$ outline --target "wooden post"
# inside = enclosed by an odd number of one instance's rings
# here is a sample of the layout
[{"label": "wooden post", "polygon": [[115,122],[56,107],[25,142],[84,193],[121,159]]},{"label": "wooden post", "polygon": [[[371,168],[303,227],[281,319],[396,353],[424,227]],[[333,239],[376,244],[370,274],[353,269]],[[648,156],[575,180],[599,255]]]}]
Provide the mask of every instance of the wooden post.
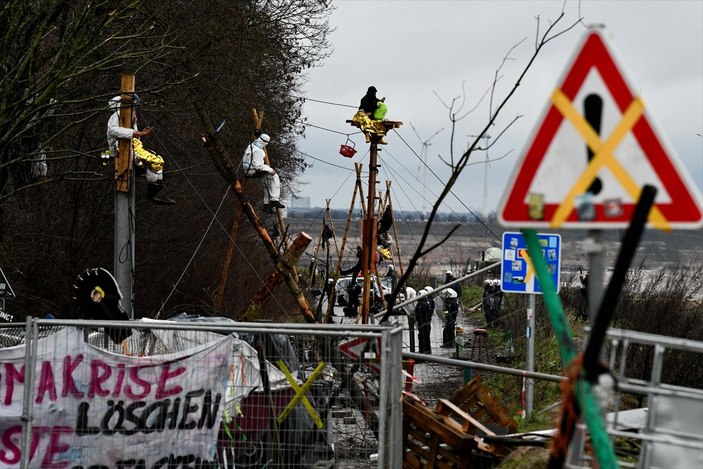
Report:
[{"label": "wooden post", "polygon": [[378,144],[385,144],[383,138],[390,129],[401,127],[402,122],[390,121],[372,121],[369,125],[367,117],[366,121],[360,120],[347,120],[351,125],[360,128],[370,139],[369,175],[367,210],[364,218],[362,256],[362,270],[364,277],[364,286],[361,315],[363,324],[368,324],[370,303],[370,287],[371,283],[370,274],[373,268],[373,255],[377,248],[376,238],[377,218],[374,212],[376,192],[376,178],[378,170]]},{"label": "wooden post", "polygon": [[[129,193],[131,186],[131,176],[133,164],[132,151],[132,142],[121,138],[118,142],[118,155],[115,161],[115,171],[116,189],[118,192]],[[135,75],[123,75],[121,79],[121,95],[119,119],[119,126],[132,129],[132,112],[134,104],[133,100],[135,88]]]},{"label": "wooden post", "polygon": [[363,226],[362,267],[362,274],[364,279],[363,290],[363,295],[361,305],[361,316],[363,324],[367,324],[369,319],[370,302],[371,294],[371,279],[370,275],[373,270],[373,256],[376,251],[377,246],[376,239],[377,217],[375,215],[376,179],[377,171],[378,143],[382,138],[372,133],[371,137],[369,165],[368,194],[367,208]]},{"label": "wooden post", "polygon": [[[398,232],[395,215],[393,215],[393,223],[392,223],[394,234],[394,242],[396,249],[397,261],[394,260],[394,264],[399,270],[399,277],[402,277],[404,273],[403,270],[402,260],[399,241]],[[390,208],[392,214],[394,214],[391,195],[391,181],[386,181],[387,193],[387,204]]]},{"label": "wooden post", "polygon": [[[346,241],[350,226],[356,199],[357,193],[361,194],[361,200],[363,200],[363,192],[361,184],[361,175],[362,165],[359,163],[355,163],[356,180],[344,231],[342,239],[341,245],[338,251],[338,260],[337,265],[333,279],[334,279],[333,284],[328,287],[334,290],[341,271],[342,263]],[[329,323],[329,319],[332,315],[336,297],[334,297],[330,299],[329,298],[327,311],[324,323]]]},{"label": "wooden post", "polygon": [[313,252],[313,257],[310,264],[309,273],[308,289],[311,289],[313,285],[316,272],[317,263],[317,259],[322,241],[325,231],[327,220],[330,216],[330,210],[329,206],[330,202],[330,199],[326,199],[326,211],[323,217],[323,222],[320,235],[317,243]]},{"label": "wooden post", "polygon": [[247,309],[237,320],[248,321],[253,320],[252,316],[261,306],[264,301],[270,296],[274,288],[280,284],[284,277],[283,272],[292,268],[303,253],[311,241],[311,237],[302,231],[288,249],[280,260],[275,266],[275,270],[270,273],[265,280],[264,283],[254,295]]},{"label": "wooden post", "polygon": [[238,206],[234,217],[229,235],[228,245],[227,249],[219,286],[215,298],[215,309],[219,312],[221,308],[229,272],[234,253],[235,242],[241,217],[241,207]]},{"label": "wooden post", "polygon": [[[257,215],[247,198],[240,180],[237,180],[235,168],[222,147],[218,143],[210,125],[209,133],[202,138],[209,155],[226,181],[232,184],[232,188],[239,202],[243,212],[250,222],[263,243],[277,270],[281,273],[288,288],[295,299],[302,314],[307,322],[313,323],[317,322],[311,309],[302,291],[299,287],[291,269],[282,260],[277,247],[266,230],[261,224]],[[200,117],[203,123],[208,122],[199,110]]]}]

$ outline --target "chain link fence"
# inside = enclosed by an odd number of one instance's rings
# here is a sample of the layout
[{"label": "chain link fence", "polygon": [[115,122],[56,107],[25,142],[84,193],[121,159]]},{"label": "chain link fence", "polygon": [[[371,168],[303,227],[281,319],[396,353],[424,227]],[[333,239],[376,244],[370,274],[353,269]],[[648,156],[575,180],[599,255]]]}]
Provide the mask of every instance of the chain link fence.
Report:
[{"label": "chain link fence", "polygon": [[397,325],[300,325],[265,323],[240,323],[183,316],[170,321],[96,322],[28,319],[24,328],[12,323],[0,329],[0,467],[34,468],[45,467],[81,469],[186,467],[190,468],[401,467],[402,418],[399,397],[402,391],[401,330]]}]

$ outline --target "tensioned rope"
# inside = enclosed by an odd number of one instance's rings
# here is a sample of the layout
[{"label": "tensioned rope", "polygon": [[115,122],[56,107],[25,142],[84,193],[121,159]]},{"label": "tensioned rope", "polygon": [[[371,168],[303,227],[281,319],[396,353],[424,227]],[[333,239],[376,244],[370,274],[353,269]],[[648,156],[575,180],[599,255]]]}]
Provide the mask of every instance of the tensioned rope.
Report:
[{"label": "tensioned rope", "polygon": [[[453,191],[450,191],[453,197],[479,222],[495,239],[500,240],[501,238],[492,231],[479,216],[474,213]],[[395,128],[395,132],[416,157],[430,172],[438,181],[443,182],[439,176],[429,167]],[[304,125],[337,134],[349,136],[357,134],[362,132],[358,132],[351,134],[308,123]],[[306,156],[310,156],[311,158],[332,166],[338,167],[340,166],[313,157],[306,154]],[[418,181],[420,185],[429,191],[432,195],[436,195],[433,191],[429,190],[427,186]],[[314,100],[310,99],[310,100],[327,104],[336,104],[318,100]],[[486,162],[476,162],[469,165],[481,164]],[[338,105],[348,107],[356,107],[354,106],[337,104]],[[424,202],[429,202],[426,198]],[[457,213],[452,210],[455,215]]]},{"label": "tensioned rope", "polygon": [[303,101],[303,102],[308,101],[316,102],[319,103],[332,105],[342,107],[346,107],[351,108],[358,109],[358,106],[351,105],[345,104],[337,103],[310,98],[298,96],[297,98]]},{"label": "tensioned rope", "polygon": [[211,220],[187,263],[176,282],[174,284],[166,299],[163,301],[161,306],[154,317],[154,319],[158,319],[166,304],[174,292],[195,258],[206,237],[214,223],[220,210],[223,205],[228,193],[231,188],[227,187],[218,207]]},{"label": "tensioned rope", "polygon": [[[450,189],[450,192],[462,206],[467,209],[467,211],[473,215],[480,224],[497,239],[500,240],[501,238],[492,231],[467,205]],[[402,136],[396,130],[395,132],[406,145],[430,172],[438,181],[442,182],[441,178],[430,168],[414,150]]]},{"label": "tensioned rope", "polygon": [[[393,172],[397,173],[391,165],[387,164],[384,159],[384,164],[381,166],[388,179],[393,179],[387,174]],[[399,184],[396,186],[401,187],[401,191],[407,198],[413,208],[415,212],[420,213],[419,211],[412,202],[405,191],[402,187],[403,186]],[[449,256],[449,252],[447,250],[445,245],[441,244],[439,247],[444,253],[447,256]],[[433,239],[434,237],[436,243],[439,243],[440,241],[439,237],[434,233],[432,233]],[[410,184],[401,177],[406,184],[413,188],[416,193],[417,191],[413,184]],[[415,240],[414,232],[413,234],[411,230],[411,235],[413,240]],[[406,225],[409,229],[410,224],[406,221]],[[396,202],[398,199],[396,196]]]},{"label": "tensioned rope", "polygon": [[[480,219],[476,214],[471,211],[452,191],[452,195],[466,208],[468,212],[482,224],[494,237],[498,238]],[[337,134],[346,135],[350,135],[343,132],[333,130],[325,127],[319,126],[312,124],[306,124],[312,127],[322,130]],[[324,163],[335,167],[339,167],[341,166],[315,158],[308,154],[301,152],[299,153],[318,161],[324,162]],[[419,156],[401,136],[401,139],[406,145],[420,161],[422,160]],[[420,194],[416,187],[416,184],[409,184],[408,181],[403,178],[404,183],[413,188],[413,189],[419,196]],[[415,178],[418,184],[428,190],[432,195],[436,195],[433,191],[428,188],[421,182]],[[469,229],[475,232],[476,229],[470,224],[465,224]],[[389,156],[397,162],[398,160],[388,151]],[[418,211],[417,207],[411,202],[411,206],[413,206],[414,210]],[[433,174],[437,179],[441,181],[441,179],[433,172]],[[451,210],[453,214],[457,215],[456,211],[452,209]],[[405,194],[410,202],[410,196],[409,198],[405,192]],[[447,253],[444,247],[441,249],[445,250],[445,254]],[[430,202],[426,199],[425,197],[425,202]],[[429,168],[423,161],[422,163]],[[340,191],[338,189],[335,195]],[[405,166],[401,164],[401,167],[405,167]],[[430,168],[431,173],[433,171]],[[406,169],[407,172],[407,166]]]},{"label": "tensioned rope", "polygon": [[[462,226],[464,226],[472,232],[476,237],[481,237],[481,233],[470,223],[463,223]],[[405,184],[413,188],[416,193],[422,197],[419,192],[415,185],[410,183],[398,173],[398,178],[403,180]],[[457,216],[461,216],[455,210],[450,208],[450,213]],[[397,162],[398,162],[397,158],[391,153],[386,151],[387,154]],[[406,172],[410,173],[406,165],[398,164],[407,171]],[[411,175],[422,187],[422,183],[417,179],[417,177],[411,174]],[[431,193],[429,194],[435,195],[433,191],[429,188],[425,188]],[[413,205],[415,212],[419,210]],[[429,200],[425,199],[426,202],[430,202]]]},{"label": "tensioned rope", "polygon": [[[216,222],[233,244],[248,266],[262,285],[266,285],[264,279],[259,275],[252,262],[248,259],[246,255],[231,237],[229,231],[222,224],[217,217],[218,214],[230,189],[229,185],[217,209],[214,213],[208,204],[196,188],[188,176],[187,172],[183,171],[177,160],[173,158],[166,146],[160,138],[156,135],[156,139],[164,150],[164,153],[169,157],[169,162],[173,162],[206,208],[212,214],[212,218],[206,230],[178,279],[172,288],[156,315],[155,318],[158,318],[170,298],[192,263],[205,238],[214,222]],[[271,296],[282,311],[287,311],[274,295]],[[241,169],[238,166],[237,170]]]}]

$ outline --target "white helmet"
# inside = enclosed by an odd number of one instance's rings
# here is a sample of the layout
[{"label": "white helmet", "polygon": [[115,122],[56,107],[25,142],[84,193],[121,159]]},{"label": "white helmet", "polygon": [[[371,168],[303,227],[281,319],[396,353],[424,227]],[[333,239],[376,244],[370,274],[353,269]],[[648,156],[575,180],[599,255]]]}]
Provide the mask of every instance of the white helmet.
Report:
[{"label": "white helmet", "polygon": [[111,111],[118,111],[120,107],[121,97],[120,95],[119,95],[112,98],[108,101],[108,106]]},{"label": "white helmet", "polygon": [[[119,111],[120,107],[121,99],[121,95],[117,95],[108,101],[108,106],[111,111]],[[132,103],[130,104],[137,105],[139,102],[139,95],[136,93],[132,93]]]},{"label": "white helmet", "polygon": [[262,133],[255,141],[254,143],[261,148],[265,147],[270,141],[271,140],[269,135],[264,133]]}]

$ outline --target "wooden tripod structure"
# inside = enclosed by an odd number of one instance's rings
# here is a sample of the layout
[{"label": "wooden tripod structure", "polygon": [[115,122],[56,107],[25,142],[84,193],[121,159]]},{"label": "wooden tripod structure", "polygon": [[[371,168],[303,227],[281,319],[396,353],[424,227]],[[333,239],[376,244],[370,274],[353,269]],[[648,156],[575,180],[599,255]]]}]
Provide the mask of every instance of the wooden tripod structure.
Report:
[{"label": "wooden tripod structure", "polygon": [[[229,239],[219,285],[215,297],[214,306],[217,311],[221,310],[224,293],[234,253],[235,242],[237,235],[242,213],[242,207],[238,206],[234,217],[229,235]],[[255,133],[261,130],[264,112],[258,112],[253,107],[251,111],[255,130]],[[286,231],[283,219],[279,209],[276,211],[279,230],[285,238]],[[270,165],[267,151],[264,147],[264,160],[265,164]],[[244,191],[246,188],[246,178],[241,184]],[[297,273],[293,266],[293,273],[297,279]],[[287,239],[285,244],[288,245]]]},{"label": "wooden tripod structure", "polygon": [[[399,269],[399,275],[402,276],[404,272],[403,271],[402,259],[401,254],[397,226],[395,216],[392,217],[392,225],[394,236],[395,255],[393,255],[393,265]],[[386,190],[385,194],[382,198],[381,205],[379,209],[379,213],[383,213],[388,206],[393,214],[393,208],[391,194],[391,181],[386,180]]]},{"label": "wooden tripod structure", "polygon": [[[337,266],[334,274],[333,275],[333,281],[329,288],[332,293],[332,297],[328,299],[328,306],[324,321],[326,323],[330,322],[336,298],[335,299],[334,290],[341,271],[343,256],[346,245],[347,236],[351,223],[357,195],[363,200],[363,187],[361,181],[361,177],[362,165],[359,163],[355,163],[356,179],[351,201],[345,225],[344,234],[342,238],[341,245],[338,251],[338,257]],[[365,215],[365,209],[362,203],[362,210]]]},{"label": "wooden tripod structure", "polygon": [[[313,258],[310,263],[308,289],[312,289],[316,273],[319,256],[320,247],[325,243],[327,229],[328,225],[334,234],[334,225],[330,210],[330,199],[326,199],[326,208],[320,235],[317,243],[313,252]],[[332,236],[335,246],[335,253],[339,253],[336,236]]]},{"label": "wooden tripod structure", "polygon": [[[237,176],[237,167],[232,161],[218,140],[216,133],[202,112],[198,110],[202,122],[206,130],[206,134],[202,136],[205,149],[223,178],[231,185],[240,205],[240,213],[244,213],[259,237],[262,241],[274,264],[275,270],[268,275],[262,287],[256,293],[252,299],[248,308],[239,319],[248,319],[256,312],[275,286],[284,281],[295,300],[306,322],[316,323],[315,315],[311,309],[303,292],[299,287],[295,264],[297,260],[311,242],[310,236],[303,232],[298,235],[295,241],[288,246],[285,253],[281,255],[278,248],[266,229],[262,226],[257,213],[245,193],[243,180]],[[262,116],[253,109],[253,113],[256,117],[256,124],[260,127]],[[232,230],[236,236],[239,217],[235,217]],[[280,212],[278,212],[279,224],[283,223]],[[230,243],[234,244],[234,236],[230,236]],[[222,295],[218,294],[220,303]],[[226,263],[227,271],[230,266]]]}]

